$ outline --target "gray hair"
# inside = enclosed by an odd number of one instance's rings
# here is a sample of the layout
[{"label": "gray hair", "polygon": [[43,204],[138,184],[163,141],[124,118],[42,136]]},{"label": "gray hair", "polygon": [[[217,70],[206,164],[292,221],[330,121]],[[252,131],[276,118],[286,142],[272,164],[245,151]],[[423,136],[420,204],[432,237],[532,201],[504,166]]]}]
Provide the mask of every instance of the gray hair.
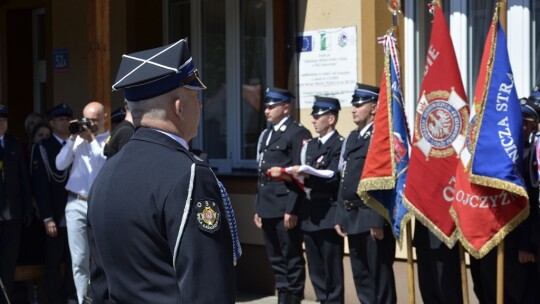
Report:
[{"label": "gray hair", "polygon": [[171,100],[168,98],[162,98],[162,96],[158,96],[150,99],[133,102],[134,101],[126,101],[131,113],[134,120],[140,120],[144,117],[154,120],[166,120],[167,105]]}]

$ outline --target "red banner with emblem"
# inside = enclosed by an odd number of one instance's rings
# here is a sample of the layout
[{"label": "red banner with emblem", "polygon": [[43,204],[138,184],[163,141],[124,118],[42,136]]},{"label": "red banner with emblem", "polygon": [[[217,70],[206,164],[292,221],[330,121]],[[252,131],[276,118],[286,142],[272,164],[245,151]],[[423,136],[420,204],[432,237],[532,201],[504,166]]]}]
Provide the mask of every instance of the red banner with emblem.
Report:
[{"label": "red banner with emblem", "polygon": [[477,258],[481,258],[501,242],[529,213],[527,192],[521,175],[523,148],[523,126],[521,108],[517,95],[508,53],[505,34],[498,21],[498,13],[497,8],[486,41],[475,92],[474,102],[469,127],[467,144],[461,152],[456,174],[457,178],[452,209],[452,215],[455,220],[460,241],[470,254]]},{"label": "red banner with emblem", "polygon": [[454,49],[444,14],[439,6],[435,4],[433,26],[426,61],[418,105],[416,110],[415,129],[407,179],[404,193],[406,206],[414,215],[418,219],[448,246],[452,247],[456,241],[454,220],[450,217],[449,209],[452,203],[458,154],[464,146],[467,132],[467,125],[469,117],[469,109]]}]

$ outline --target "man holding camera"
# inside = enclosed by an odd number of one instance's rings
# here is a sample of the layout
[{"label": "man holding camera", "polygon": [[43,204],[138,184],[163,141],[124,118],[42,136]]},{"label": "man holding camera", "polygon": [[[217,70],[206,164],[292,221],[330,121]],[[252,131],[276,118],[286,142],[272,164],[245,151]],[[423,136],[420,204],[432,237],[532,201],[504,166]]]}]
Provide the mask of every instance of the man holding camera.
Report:
[{"label": "man holding camera", "polygon": [[71,166],[70,175],[66,187],[68,198],[65,213],[74,280],[77,293],[78,303],[84,303],[86,298],[90,275],[90,251],[87,236],[86,226],[87,216],[87,196],[94,180],[106,159],[102,151],[109,134],[105,127],[106,114],[101,103],[93,101],[87,104],[83,110],[84,119],[71,121],[69,127],[71,135],[69,139],[60,151],[56,158],[56,166],[58,170],[64,170]]}]

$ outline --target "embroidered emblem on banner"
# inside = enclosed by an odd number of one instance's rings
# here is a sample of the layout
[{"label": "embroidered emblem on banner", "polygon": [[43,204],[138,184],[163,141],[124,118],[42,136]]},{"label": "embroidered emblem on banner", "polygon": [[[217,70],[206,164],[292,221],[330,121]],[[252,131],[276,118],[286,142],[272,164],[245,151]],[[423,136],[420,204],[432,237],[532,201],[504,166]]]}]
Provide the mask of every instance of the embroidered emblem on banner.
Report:
[{"label": "embroidered emblem on banner", "polygon": [[449,156],[455,153],[459,154],[464,146],[467,135],[467,124],[468,120],[467,105],[463,99],[452,90],[451,92],[443,91],[435,91],[427,95],[423,94],[418,104],[415,135],[417,139],[416,144],[423,153],[426,158],[432,157],[441,158]]},{"label": "embroidered emblem on banner", "polygon": [[220,225],[220,219],[221,215],[218,206],[215,201],[206,199],[198,200],[195,207],[198,225],[201,230],[213,233],[219,229]]}]

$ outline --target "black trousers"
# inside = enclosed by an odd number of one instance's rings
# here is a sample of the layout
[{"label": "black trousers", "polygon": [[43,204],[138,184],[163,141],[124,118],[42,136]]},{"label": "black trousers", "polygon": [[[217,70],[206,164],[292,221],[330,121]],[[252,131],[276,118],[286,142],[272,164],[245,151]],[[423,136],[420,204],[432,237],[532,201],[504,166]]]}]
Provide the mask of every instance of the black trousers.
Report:
[{"label": "black trousers", "polygon": [[344,304],[344,281],[343,262],[344,242],[342,237],[338,235],[334,229],[326,229],[324,230],[309,232],[304,231],[304,240],[306,251],[308,265],[309,275],[318,301],[328,304]]},{"label": "black trousers", "polygon": [[[538,294],[539,285],[538,277],[533,264],[529,263],[521,264],[518,259],[518,251],[516,247],[505,245],[504,270],[504,303],[507,304],[517,303],[522,304],[535,303],[539,303]],[[481,259],[470,258],[470,266],[471,274],[474,286],[474,291],[478,299],[480,304],[496,304],[497,253],[497,248],[494,248]]]},{"label": "black trousers", "polygon": [[422,299],[424,303],[442,304],[458,304],[463,303],[459,254],[459,245],[457,244],[450,250],[445,244],[436,249],[426,248],[430,244],[420,244],[416,243],[416,248],[419,288],[421,293]]},{"label": "black trousers", "polygon": [[271,219],[262,219],[262,228],[265,241],[266,252],[273,270],[276,283],[276,288],[279,292],[284,293],[292,294],[303,299],[304,294],[305,278],[305,261],[303,256],[302,241],[302,232],[299,225],[292,229],[285,229],[283,218],[273,218]]},{"label": "black trousers", "polygon": [[[19,250],[22,226],[20,220],[10,220],[8,221],[0,221],[0,277],[6,289],[9,298],[14,282],[15,272]],[[4,294],[0,290],[0,303],[7,303]]]},{"label": "black trousers", "polygon": [[[49,303],[53,304],[60,303],[65,303],[67,297],[73,295],[75,292],[75,287],[73,281],[71,262],[71,257],[69,251],[67,236],[67,231],[66,227],[57,227],[57,236],[53,237],[47,236],[46,239],[44,271],[44,283],[45,293]],[[64,263],[64,273],[61,272],[61,264]]]},{"label": "black trousers", "polygon": [[393,264],[395,253],[395,240],[392,235],[390,227],[385,224],[383,240],[374,240],[371,236],[369,231],[360,234],[348,235],[348,241],[350,253],[350,258],[355,286],[359,300],[363,304],[395,304],[397,300],[394,275],[393,270]]}]

